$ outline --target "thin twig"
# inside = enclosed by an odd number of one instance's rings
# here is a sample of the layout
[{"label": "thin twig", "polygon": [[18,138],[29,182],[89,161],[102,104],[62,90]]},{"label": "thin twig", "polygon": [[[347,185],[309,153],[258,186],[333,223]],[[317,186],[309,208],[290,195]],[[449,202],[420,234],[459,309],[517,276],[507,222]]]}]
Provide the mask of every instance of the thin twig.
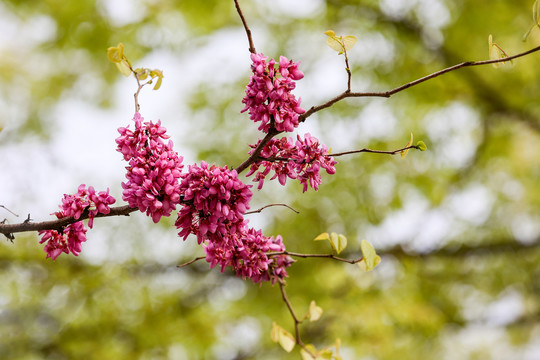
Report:
[{"label": "thin twig", "polygon": [[294,322],[295,334],[295,340],[298,345],[303,349],[314,359],[317,357],[306,347],[301,338],[299,330],[299,324],[303,321],[298,319],[297,315],[296,315],[288,297],[285,290],[285,281],[280,279],[279,282],[280,289],[283,301],[284,301],[292,317]]},{"label": "thin twig", "polygon": [[383,154],[394,155],[410,149],[418,149],[420,148],[416,145],[411,145],[400,149],[389,151],[379,150],[375,150],[364,148],[364,149],[348,151],[339,153],[329,154],[325,156],[331,157],[335,157],[364,152],[369,153]]},{"label": "thin twig", "polygon": [[286,251],[282,251],[278,252],[271,252],[266,255],[270,257],[282,255],[287,255],[295,257],[306,258],[327,258],[347,263],[351,264],[355,264],[363,260],[363,258],[354,259],[352,260],[346,259],[336,256],[332,254],[308,254],[298,253]]},{"label": "thin twig", "polygon": [[286,204],[278,203],[274,204],[270,204],[263,207],[259,209],[251,211],[245,213],[246,215],[248,214],[261,213],[262,211],[263,210],[269,207],[276,206],[283,206],[288,208],[294,212],[298,214],[299,214],[299,212],[293,208]]},{"label": "thin twig", "polygon": [[249,45],[249,52],[255,54],[256,52],[252,38],[251,31],[247,24],[241,9],[239,5],[238,0],[234,0],[235,6],[244,27],[248,39]]},{"label": "thin twig", "polygon": [[314,106],[299,117],[299,121],[301,122],[305,121],[308,117],[317,112],[331,106],[337,102],[349,97],[383,97],[388,98],[397,93],[426,81],[442,75],[449,72],[465,67],[485,65],[509,61],[536,52],[540,50],[540,45],[530,50],[512,56],[499,59],[476,61],[467,61],[438,71],[390,90],[382,92],[355,92],[345,91],[339,95],[320,105]]},{"label": "thin twig", "polygon": [[187,262],[180,265],[177,265],[177,268],[181,268],[192,264],[193,263],[206,258],[205,256],[200,256],[202,257],[197,257]]},{"label": "thin twig", "polygon": [[12,211],[6,207],[2,205],[0,205],[0,207],[5,209],[7,211],[14,215],[14,216],[18,217],[20,216],[16,214]]}]

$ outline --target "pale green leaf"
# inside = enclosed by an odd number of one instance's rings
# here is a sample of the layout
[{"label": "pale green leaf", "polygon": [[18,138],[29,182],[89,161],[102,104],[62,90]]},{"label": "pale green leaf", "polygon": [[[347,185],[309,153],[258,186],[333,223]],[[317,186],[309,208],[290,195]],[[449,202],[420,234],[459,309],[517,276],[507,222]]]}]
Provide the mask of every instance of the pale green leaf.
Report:
[{"label": "pale green leaf", "polygon": [[347,239],[344,235],[340,234],[339,235],[333,232],[330,235],[330,243],[334,251],[338,254],[339,254],[346,248],[347,244]]},{"label": "pale green leaf", "polygon": [[418,141],[416,145],[420,151],[426,151],[427,149],[427,148],[426,144],[422,141]]},{"label": "pale green leaf", "polygon": [[329,240],[330,238],[329,239],[329,234],[325,232],[326,233],[322,233],[317,236],[314,240],[315,241],[325,240]]},{"label": "pale green leaf", "polygon": [[335,36],[329,36],[327,39],[327,45],[336,51],[338,51],[338,55],[339,54],[343,53],[343,49],[344,49],[343,45],[339,38]]},{"label": "pale green leaf", "polygon": [[311,322],[316,321],[320,318],[323,312],[323,309],[320,307],[316,305],[315,301],[311,301],[309,308],[309,318]]},{"label": "pale green leaf", "polygon": [[274,322],[273,322],[272,326],[271,337],[273,342],[278,342],[285,351],[290,352],[292,351],[296,343],[295,338],[291,334],[281,327]]},{"label": "pale green leaf", "polygon": [[125,59],[121,61],[116,63],[115,63],[118,69],[123,75],[127,77],[131,75],[131,70],[129,65],[127,61]]},{"label": "pale green leaf", "polygon": [[[413,141],[413,135],[412,131],[410,135],[410,139],[409,141],[406,145],[405,147],[408,147],[412,145]],[[401,153],[401,157],[404,158],[407,154],[409,150],[407,149],[408,150],[403,150]]]},{"label": "pale green leaf", "polygon": [[536,0],[533,5],[532,11],[533,15],[533,19],[534,23],[540,27],[540,1],[538,0]]},{"label": "pale green leaf", "polygon": [[372,245],[366,240],[361,240],[361,249],[363,257],[362,261],[358,262],[358,266],[365,271],[371,271],[380,263],[381,259],[376,253]]},{"label": "pale green leaf", "polygon": [[117,47],[109,47],[107,50],[107,54],[108,58],[111,62],[118,63],[123,60],[123,51],[124,47],[122,43],[119,43]]},{"label": "pale green leaf", "polygon": [[350,50],[356,43],[357,42],[357,38],[355,36],[351,35],[347,35],[347,36],[342,37],[342,42],[344,47],[346,51]]},{"label": "pale green leaf", "polygon": [[139,80],[144,80],[148,77],[149,73],[149,71],[148,69],[140,68],[136,68],[135,71],[136,75]]},{"label": "pale green leaf", "polygon": [[300,351],[302,358],[302,360],[314,360],[312,354],[316,356],[315,360],[320,359],[319,358],[317,355],[317,350],[312,344],[308,344],[305,346],[310,353],[311,352],[311,354],[309,353],[306,350],[302,349]]},{"label": "pale green leaf", "polygon": [[357,41],[356,37],[352,35],[342,36],[336,36],[334,31],[329,30],[324,33],[328,36],[327,41],[328,46],[329,46],[340,54],[351,49]]}]

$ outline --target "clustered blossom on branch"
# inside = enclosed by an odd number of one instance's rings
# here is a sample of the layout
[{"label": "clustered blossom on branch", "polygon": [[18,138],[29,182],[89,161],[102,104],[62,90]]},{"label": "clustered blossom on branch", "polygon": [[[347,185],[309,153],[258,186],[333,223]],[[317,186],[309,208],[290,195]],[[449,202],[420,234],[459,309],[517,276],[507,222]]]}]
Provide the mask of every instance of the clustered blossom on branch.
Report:
[{"label": "clustered blossom on branch", "polygon": [[246,94],[242,101],[246,105],[241,112],[249,110],[250,118],[255,122],[262,122],[258,129],[266,133],[273,127],[280,132],[284,131],[291,132],[299,125],[298,116],[306,111],[300,107],[301,99],[296,99],[291,92],[296,86],[295,81],[301,79],[305,76],[298,68],[298,64],[281,55],[277,69],[276,68],[276,62],[273,58],[266,62],[267,57],[262,54],[251,54],[251,58],[253,63],[251,67],[253,74],[246,88]]},{"label": "clustered blossom on branch", "polygon": [[289,256],[283,255],[268,257],[268,252],[281,252],[285,251],[285,247],[279,234],[276,238],[264,236],[261,231],[249,228],[245,222],[242,227],[237,232],[223,236],[219,241],[211,241],[203,245],[206,253],[206,259],[212,268],[219,264],[222,272],[228,266],[232,267],[236,273],[244,278],[251,278],[254,283],[258,283],[271,280],[273,284],[280,279],[284,279],[287,275],[286,268],[291,265],[293,261]]},{"label": "clustered blossom on branch", "polygon": [[164,216],[169,216],[176,209],[176,205],[180,203],[181,197],[179,180],[183,166],[181,157],[173,149],[173,143],[170,139],[166,144],[165,140],[169,138],[161,123],[143,122],[144,118],[137,112],[134,117],[135,127],[134,132],[124,127],[118,129],[120,136],[116,140],[117,150],[123,154],[125,160],[129,162],[126,177],[129,181],[121,184],[124,190],[122,198],[132,207],[138,208],[141,212],[145,212],[156,223]]},{"label": "clustered blossom on branch", "polygon": [[256,284],[270,279],[274,282],[279,278],[287,276],[285,269],[291,264],[290,259],[269,258],[266,253],[285,250],[281,237],[274,238],[263,236],[261,232],[248,227],[244,215],[249,206],[252,195],[250,187],[239,180],[237,172],[226,167],[210,166],[203,160],[200,166],[194,165],[188,167],[187,173],[182,174],[181,190],[183,197],[182,208],[179,212],[175,225],[180,229],[179,236],[185,239],[191,234],[195,234],[199,244],[203,244],[206,255],[206,259],[212,267],[220,264],[222,273],[229,266],[240,276],[244,278],[251,278]]},{"label": "clustered blossom on branch", "polygon": [[[96,193],[95,189],[90,185],[86,190],[86,184],[80,185],[76,194],[72,195],[65,194],[60,205],[61,210],[55,213],[58,219],[69,217],[79,219],[84,212],[87,211],[89,220],[88,225],[91,229],[93,226],[93,219],[98,213],[107,214],[110,212],[110,206],[117,201],[109,194],[109,189]],[[43,236],[39,243],[46,243],[44,249],[47,254],[47,258],[51,257],[54,261],[63,252],[67,254],[71,253],[76,256],[82,251],[82,243],[86,241],[86,234],[87,230],[82,221],[80,221],[66,226],[62,231],[52,230],[45,230],[38,233]]]},{"label": "clustered blossom on branch", "polygon": [[228,234],[237,233],[244,220],[243,216],[248,208],[253,193],[248,189],[252,186],[246,185],[238,179],[238,173],[234,170],[230,170],[226,167],[209,166],[206,162],[202,161],[200,166],[194,165],[188,167],[188,172],[183,174],[180,189],[184,196],[182,208],[179,212],[175,225],[182,229],[179,234],[185,240],[190,233],[196,234],[199,245],[206,239],[214,240]]},{"label": "clustered blossom on branch", "polygon": [[[294,179],[298,179],[303,186],[303,193],[308,189],[308,184],[316,191],[321,183],[321,177],[319,173],[321,167],[325,169],[328,174],[334,174],[336,171],[335,166],[336,162],[333,157],[329,156],[328,151],[325,145],[320,143],[316,138],[307,133],[303,140],[298,134],[296,142],[291,138],[271,139],[268,144],[264,147],[259,156],[262,160],[252,164],[247,176],[255,174],[253,181],[258,182],[258,188],[261,189],[268,174],[273,170],[274,174],[270,180],[278,178],[280,184],[285,185],[287,177]],[[249,154],[252,154],[255,148],[260,144],[250,145],[252,149]]]}]

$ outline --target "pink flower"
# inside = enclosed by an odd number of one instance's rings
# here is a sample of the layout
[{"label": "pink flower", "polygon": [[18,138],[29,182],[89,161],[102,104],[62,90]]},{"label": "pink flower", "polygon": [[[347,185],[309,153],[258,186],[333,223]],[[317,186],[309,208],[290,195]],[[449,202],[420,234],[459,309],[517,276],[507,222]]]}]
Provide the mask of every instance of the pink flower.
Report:
[{"label": "pink flower", "polygon": [[182,175],[180,190],[183,195],[183,203],[175,224],[180,229],[179,236],[186,239],[189,234],[196,234],[199,243],[212,236],[229,234],[236,232],[239,225],[243,223],[243,215],[249,207],[252,194],[248,186],[238,179],[238,173],[234,170],[229,170],[225,167],[209,166],[206,162],[202,161],[200,166],[194,165],[188,167],[188,172]]},{"label": "pink flower", "polygon": [[295,81],[302,79],[304,75],[298,68],[299,63],[295,63],[285,57],[281,56],[278,67],[276,69],[276,62],[273,58],[266,62],[267,57],[262,54],[251,54],[253,75],[250,80],[246,88],[246,94],[242,102],[246,105],[241,112],[249,111],[250,117],[255,122],[262,122],[258,129],[266,133],[273,127],[280,132],[285,131],[291,132],[299,124],[298,119],[300,114],[302,114],[306,111],[300,107],[301,99],[297,100],[291,92],[295,87]]},{"label": "pink flower", "polygon": [[[81,184],[76,194],[72,195],[65,194],[60,205],[61,210],[55,213],[58,219],[69,217],[79,219],[84,212],[87,211],[89,220],[88,225],[91,229],[93,226],[93,219],[98,213],[105,214],[111,213],[109,205],[114,204],[116,200],[109,194],[109,190],[96,193],[95,189],[90,185],[87,190],[85,184]],[[86,234],[87,230],[82,221],[80,221],[66,226],[62,231],[50,230],[39,231],[39,235],[43,235],[40,243],[47,243],[44,248],[48,258],[51,257],[54,261],[63,252],[67,254],[71,253],[78,256],[82,249],[82,243],[86,241]]]},{"label": "pink flower", "polygon": [[267,237],[263,235],[260,230],[255,230],[247,227],[244,222],[244,226],[238,232],[224,236],[220,241],[210,241],[203,246],[206,253],[206,259],[212,268],[219,264],[223,273],[226,267],[230,267],[235,271],[237,275],[245,279],[250,278],[255,283],[260,283],[264,281],[272,281],[274,284],[278,279],[282,279],[288,276],[285,269],[293,263],[292,259],[286,255],[268,256],[269,252],[283,252],[285,248],[282,242],[281,236],[273,237]]},{"label": "pink flower", "polygon": [[[313,137],[308,133],[302,138],[298,135],[295,143],[292,138],[271,139],[261,152],[260,157],[267,160],[258,161],[252,164],[246,177],[255,174],[253,181],[258,182],[258,188],[261,189],[268,174],[273,170],[274,174],[270,180],[277,178],[281,185],[285,185],[287,178],[298,179],[303,186],[303,192],[307,191],[308,185],[317,190],[322,181],[319,172],[321,167],[325,169],[328,174],[334,174],[336,161],[328,153],[326,146]],[[254,150],[260,142],[255,145],[250,145]]]},{"label": "pink flower", "polygon": [[117,145],[117,150],[123,154],[125,160],[129,162],[126,177],[128,181],[122,184],[123,190],[123,200],[127,201],[130,206],[136,208],[150,216],[156,224],[162,216],[169,216],[180,202],[181,197],[179,180],[183,166],[182,159],[173,149],[172,141],[165,142],[169,137],[161,123],[144,122],[140,114],[136,113],[134,117],[135,127],[134,131],[122,127],[118,129],[120,136],[116,139]]},{"label": "pink flower", "polygon": [[71,253],[76,256],[78,256],[82,249],[82,243],[86,241],[86,234],[87,230],[81,220],[65,227],[61,233],[55,230],[49,230],[39,231],[39,235],[42,235],[41,243],[47,242],[43,250],[47,253],[47,258],[51,257],[54,261],[63,252],[67,254]]},{"label": "pink flower", "polygon": [[90,185],[87,190],[85,184],[81,184],[78,188],[78,192],[73,195],[64,194],[61,206],[63,217],[67,217],[72,216],[76,219],[78,219],[84,211],[88,211],[89,219],[88,227],[93,228],[93,219],[98,213],[107,214],[110,212],[109,206],[115,203],[116,201],[113,197],[109,195],[109,189],[98,193],[96,193],[94,188]]}]

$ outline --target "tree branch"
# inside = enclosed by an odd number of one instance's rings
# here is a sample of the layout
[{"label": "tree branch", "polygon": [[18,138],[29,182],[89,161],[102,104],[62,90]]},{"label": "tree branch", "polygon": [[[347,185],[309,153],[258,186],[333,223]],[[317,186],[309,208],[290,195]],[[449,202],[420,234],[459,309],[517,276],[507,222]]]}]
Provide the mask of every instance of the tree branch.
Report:
[{"label": "tree branch", "polygon": [[259,155],[268,142],[275,136],[281,132],[276,130],[272,127],[250,156],[241,164],[237,167],[235,169],[237,172],[239,174],[247,168],[259,158]]},{"label": "tree branch", "polygon": [[[88,211],[84,211],[79,219],[76,219],[72,217],[67,217],[59,219],[34,223],[27,221],[16,224],[0,224],[0,232],[9,238],[13,237],[13,233],[47,230],[58,230],[70,224],[83,220],[88,219],[89,215]],[[110,208],[110,214],[103,214],[99,213],[94,217],[97,218],[115,216],[126,216],[133,212],[139,210],[136,208],[132,208],[127,205],[126,206],[122,206]]]},{"label": "tree branch", "polygon": [[235,6],[244,27],[248,39],[249,45],[249,49],[250,53],[254,53],[255,54],[256,52],[252,38],[251,31],[248,26],[238,2],[238,0],[234,0]]},{"label": "tree branch", "polygon": [[499,59],[478,61],[467,61],[438,71],[390,90],[382,92],[351,92],[348,90],[330,100],[323,104],[312,107],[298,118],[300,122],[305,121],[308,117],[317,112],[326,108],[330,107],[337,102],[350,97],[383,97],[388,98],[397,93],[426,81],[442,75],[449,72],[462,68],[467,67],[485,65],[509,61],[536,52],[540,50],[540,46],[539,46],[532,49],[512,56]]}]

